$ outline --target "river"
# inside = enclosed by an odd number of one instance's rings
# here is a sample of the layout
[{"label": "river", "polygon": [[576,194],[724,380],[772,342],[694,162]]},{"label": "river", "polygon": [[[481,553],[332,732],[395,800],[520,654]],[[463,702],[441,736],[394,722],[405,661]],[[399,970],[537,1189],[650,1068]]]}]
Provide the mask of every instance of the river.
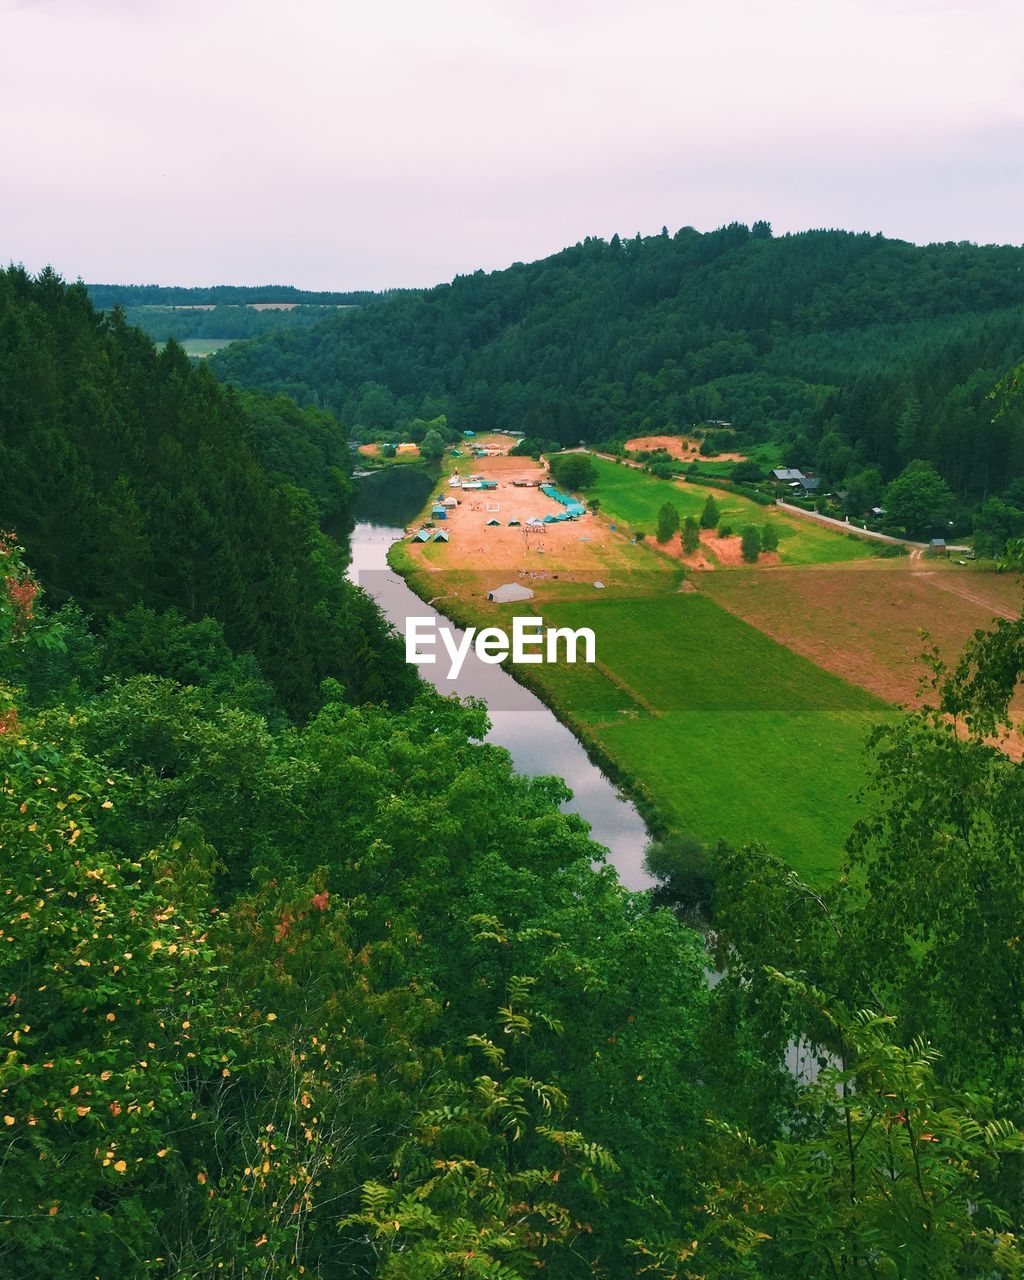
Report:
[{"label": "river", "polygon": [[[590,825],[592,838],[608,850],[608,859],[626,888],[636,891],[651,887],[654,882],[643,869],[643,853],[650,836],[637,809],[593,763],[573,733],[556,718],[549,708],[499,666],[485,664],[471,651],[456,682],[448,681],[437,666],[420,666],[421,674],[443,693],[479,697],[487,704],[492,726],[486,740],[507,749],[518,772],[532,776],[555,775],[564,779],[574,795],[562,808],[580,815]],[[395,520],[400,513],[383,501],[371,503],[365,494],[356,512],[362,517],[352,532],[350,578],[364,588],[375,600],[396,629],[404,635],[407,617],[442,617],[436,609],[424,603],[387,564],[387,550],[405,531],[396,524],[378,522],[382,519]],[[411,520],[422,505],[422,496],[405,518]]]}]

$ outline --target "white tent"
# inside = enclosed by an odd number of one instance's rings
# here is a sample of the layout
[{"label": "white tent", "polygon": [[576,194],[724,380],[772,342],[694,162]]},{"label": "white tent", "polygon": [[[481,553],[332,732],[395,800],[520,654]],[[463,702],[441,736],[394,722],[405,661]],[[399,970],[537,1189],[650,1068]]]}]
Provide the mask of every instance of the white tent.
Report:
[{"label": "white tent", "polygon": [[519,584],[510,583],[502,585],[487,593],[487,600],[499,603],[505,603],[525,601],[534,598],[534,590]]}]

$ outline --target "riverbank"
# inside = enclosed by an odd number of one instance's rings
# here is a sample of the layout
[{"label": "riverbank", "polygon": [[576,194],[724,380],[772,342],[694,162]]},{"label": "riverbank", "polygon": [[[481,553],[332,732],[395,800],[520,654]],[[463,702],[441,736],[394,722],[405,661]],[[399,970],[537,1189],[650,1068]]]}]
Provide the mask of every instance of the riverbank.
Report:
[{"label": "riverbank", "polygon": [[[615,509],[601,499],[601,513],[562,526],[562,540],[543,549],[520,543],[517,558],[487,555],[482,530],[450,518],[434,527],[450,530],[450,543],[395,543],[388,560],[421,600],[436,601],[459,626],[507,625],[511,616],[541,615],[549,625],[594,628],[599,656],[596,665],[509,667],[509,672],[550,707],[607,775],[627,789],[655,832],[687,831],[707,842],[763,840],[808,878],[822,883],[836,872],[849,831],[858,815],[856,795],[866,778],[863,745],[872,727],[891,712],[879,699],[821,670],[729,613],[695,586],[713,574],[694,575],[646,541],[635,541]],[[488,602],[487,593],[507,580],[531,588],[534,599],[512,606]],[[650,478],[619,467],[638,484],[632,500],[651,511]],[[483,458],[471,464],[484,476],[499,476],[501,469]],[[820,553],[819,532],[815,542],[798,553],[812,561]],[[471,554],[457,558],[453,550],[468,536]],[[501,508],[507,491],[500,481],[493,502]],[[846,552],[848,543],[830,533],[823,536]],[[486,515],[470,508],[466,514],[482,526]]]}]

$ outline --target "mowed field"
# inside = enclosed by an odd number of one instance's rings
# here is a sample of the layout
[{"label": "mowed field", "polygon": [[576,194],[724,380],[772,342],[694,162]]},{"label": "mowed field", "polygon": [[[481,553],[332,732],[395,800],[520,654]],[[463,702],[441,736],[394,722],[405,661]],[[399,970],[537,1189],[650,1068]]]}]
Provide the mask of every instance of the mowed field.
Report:
[{"label": "mowed field", "polygon": [[[595,598],[545,602],[539,609],[548,625],[593,628],[597,643],[597,665],[534,666],[531,677],[583,735],[597,743],[628,775],[641,780],[671,825],[711,841],[720,837],[738,843],[758,838],[810,880],[821,883],[836,871],[858,810],[857,795],[867,776],[864,745],[871,728],[893,713],[881,700],[818,667],[727,612],[700,593],[678,592],[645,598]],[[492,608],[491,621],[512,611]],[[519,605],[514,612],[529,613],[529,605]]]},{"label": "mowed field", "polygon": [[587,498],[599,498],[602,514],[624,524],[632,532],[642,531],[651,539],[656,529],[658,511],[666,501],[676,506],[682,519],[690,515],[699,517],[711,492],[721,510],[721,524],[730,526],[737,535],[746,524],[762,527],[769,518],[779,531],[779,560],[786,565],[806,565],[868,559],[873,556],[873,548],[868,542],[759,504],[739,495],[683,481],[661,480],[631,467],[594,456],[599,481],[587,493]]}]

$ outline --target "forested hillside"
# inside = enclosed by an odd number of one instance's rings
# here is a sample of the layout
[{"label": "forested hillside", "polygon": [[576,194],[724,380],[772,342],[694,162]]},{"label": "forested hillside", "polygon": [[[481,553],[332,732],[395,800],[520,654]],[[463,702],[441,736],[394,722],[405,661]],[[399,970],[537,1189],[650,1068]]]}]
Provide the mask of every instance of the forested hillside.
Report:
[{"label": "forested hillside", "polygon": [[[317,531],[317,508],[340,514],[348,497],[329,419],[282,401],[233,396],[171,347],[159,356],[141,333],[94,312],[82,288],[12,270],[0,278],[0,527],[0,559],[0,1274],[13,1280],[174,1280],[378,1277],[383,1280],[625,1279],[834,1280],[834,1276],[1011,1280],[1024,1274],[1022,1187],[1023,769],[989,745],[1020,672],[1024,622],[1001,622],[940,685],[941,710],[918,712],[878,733],[865,812],[838,883],[813,891],[762,848],[717,849],[714,903],[722,980],[709,989],[705,940],[683,922],[689,851],[667,840],[649,859],[664,882],[656,895],[626,893],[564,801],[559,779],[517,777],[506,752],[485,742],[484,710],[441,697],[409,676],[376,610],[340,580],[344,562]],[[823,1072],[799,1084],[784,1067],[787,1044],[801,1035],[822,1046]]]},{"label": "forested hillside", "polygon": [[[236,399],[172,344],[159,355],[142,332],[94,311],[82,286],[67,287],[49,272],[33,280],[18,268],[0,275],[0,501],[4,524],[16,531],[55,604],[72,598],[101,620],[140,604],[158,610],[177,609],[189,622],[214,617],[234,650],[252,653],[288,711],[305,715],[317,705],[320,680],[331,676],[343,682],[351,699],[402,698],[409,688],[407,669],[376,609],[344,580],[344,554],[317,526],[318,511],[343,527],[351,495],[343,434],[315,412],[302,414],[286,403]],[[302,467],[304,488],[296,486],[297,467]]]},{"label": "forested hillside", "polygon": [[306,332],[277,334],[219,353],[212,363],[219,376],[243,386],[285,391],[336,411],[349,426],[370,431],[445,412],[454,426],[517,429],[555,442],[606,441],[713,420],[731,421],[743,442],[778,440],[795,466],[834,465],[838,448],[847,474],[877,465],[888,480],[915,457],[933,461],[960,498],[971,502],[1001,490],[1024,473],[1024,416],[1005,417],[994,427],[989,390],[1024,351],[1024,249],[953,244],[920,247],[875,236],[822,230],[775,238],[766,223],[700,234],[691,228],[644,239],[590,239],[540,262],[457,278],[454,283],[330,317]]}]

